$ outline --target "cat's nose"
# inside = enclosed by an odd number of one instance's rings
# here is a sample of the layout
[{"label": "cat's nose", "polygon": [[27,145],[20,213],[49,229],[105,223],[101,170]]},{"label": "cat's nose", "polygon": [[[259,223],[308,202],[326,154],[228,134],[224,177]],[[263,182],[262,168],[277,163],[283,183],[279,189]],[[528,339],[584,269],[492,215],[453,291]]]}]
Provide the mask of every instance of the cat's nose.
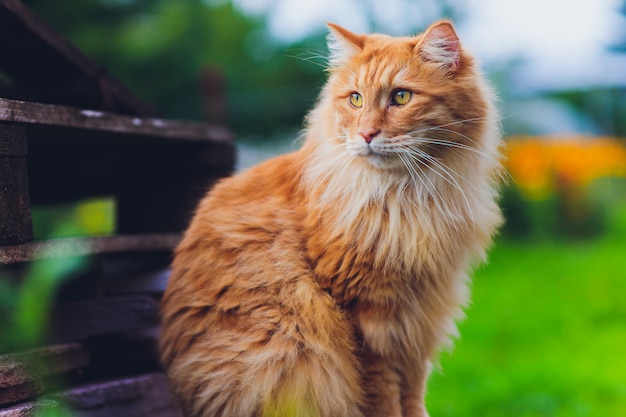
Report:
[{"label": "cat's nose", "polygon": [[380,129],[368,129],[366,130],[358,131],[357,133],[364,138],[367,144],[371,143],[374,138],[375,137],[380,133]]}]

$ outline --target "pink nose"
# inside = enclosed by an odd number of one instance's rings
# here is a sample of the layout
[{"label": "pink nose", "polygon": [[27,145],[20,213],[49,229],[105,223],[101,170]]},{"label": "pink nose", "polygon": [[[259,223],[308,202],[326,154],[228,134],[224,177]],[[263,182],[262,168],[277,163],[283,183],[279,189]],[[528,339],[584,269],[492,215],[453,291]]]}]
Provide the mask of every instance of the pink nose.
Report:
[{"label": "pink nose", "polygon": [[377,136],[380,132],[380,130],[376,129],[367,129],[369,130],[365,130],[357,132],[359,135],[363,137],[367,144],[371,143],[375,136]]}]

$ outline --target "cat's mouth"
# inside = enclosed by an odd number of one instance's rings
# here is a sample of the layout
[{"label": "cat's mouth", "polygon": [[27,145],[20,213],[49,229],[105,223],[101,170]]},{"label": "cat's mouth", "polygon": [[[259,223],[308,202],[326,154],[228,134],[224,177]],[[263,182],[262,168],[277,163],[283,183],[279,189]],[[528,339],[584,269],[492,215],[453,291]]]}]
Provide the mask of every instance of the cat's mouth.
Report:
[{"label": "cat's mouth", "polygon": [[363,157],[367,162],[375,167],[388,169],[391,168],[395,168],[402,166],[402,162],[398,157],[397,153],[386,150],[380,149],[376,146],[371,144],[366,145],[368,146],[362,148],[359,156]]},{"label": "cat's mouth", "polygon": [[370,148],[370,152],[368,156],[371,157],[375,158],[388,159],[396,158],[397,156],[395,154]]},{"label": "cat's mouth", "polygon": [[349,147],[350,153],[354,156],[358,156],[368,158],[389,158],[393,157],[393,154],[377,148],[377,147],[370,144],[363,144],[357,147]]},{"label": "cat's mouth", "polygon": [[378,168],[393,168],[403,165],[397,154],[397,152],[390,151],[388,143],[386,146],[385,141],[375,140],[370,143],[356,140],[348,142],[347,150],[353,156],[366,161],[371,165]]}]

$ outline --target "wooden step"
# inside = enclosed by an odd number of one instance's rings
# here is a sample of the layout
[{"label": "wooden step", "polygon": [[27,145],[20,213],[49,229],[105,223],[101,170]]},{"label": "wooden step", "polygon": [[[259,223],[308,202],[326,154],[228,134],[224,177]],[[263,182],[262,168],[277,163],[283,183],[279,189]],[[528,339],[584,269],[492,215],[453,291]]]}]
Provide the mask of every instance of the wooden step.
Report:
[{"label": "wooden step", "polygon": [[[129,138],[142,136],[160,139],[167,139],[180,141],[219,142],[228,142],[233,138],[228,130],[219,125],[145,117],[130,116],[97,110],[83,109],[65,106],[15,100],[0,98],[0,122],[35,127],[44,127],[55,128],[59,131],[75,130],[123,134]],[[81,140],[88,141],[94,140],[83,135]]]},{"label": "wooden step", "polygon": [[136,417],[182,417],[182,413],[171,394],[165,376],[161,373],[149,373],[115,380],[86,384],[57,393],[48,395],[42,400],[20,404],[0,411],[0,417],[38,417],[42,411],[64,411],[75,417],[108,417],[113,416]]},{"label": "wooden step", "polygon": [[52,346],[19,353],[0,355],[0,405],[7,404],[35,397],[46,390],[46,381],[52,376],[65,374],[71,371],[76,371],[89,365],[90,357],[89,353],[80,342]]},{"label": "wooden step", "polygon": [[26,243],[16,245],[0,246],[0,265],[33,261],[37,260],[68,257],[79,257],[93,255],[132,252],[172,251],[180,240],[181,236],[177,234],[142,234],[140,235],[121,235],[105,237],[68,238]]},{"label": "wooden step", "polygon": [[229,131],[221,126],[124,115],[62,106],[4,99],[0,98],[0,174],[3,184],[11,184],[11,188],[0,193],[0,212],[14,213],[0,220],[0,245],[23,243],[31,238],[30,205],[61,204],[96,197],[112,197],[116,202],[117,231],[121,233],[180,232],[187,226],[192,211],[214,181],[231,173],[234,166],[235,150]]}]

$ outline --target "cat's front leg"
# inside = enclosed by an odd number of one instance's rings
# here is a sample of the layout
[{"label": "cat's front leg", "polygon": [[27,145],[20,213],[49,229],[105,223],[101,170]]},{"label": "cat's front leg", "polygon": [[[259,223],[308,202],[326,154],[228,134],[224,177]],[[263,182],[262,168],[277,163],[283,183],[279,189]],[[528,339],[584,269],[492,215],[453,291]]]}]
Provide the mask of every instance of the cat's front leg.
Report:
[{"label": "cat's front leg", "polygon": [[425,397],[426,383],[430,370],[430,362],[421,363],[419,362],[413,362],[411,366],[400,368],[403,372],[403,382],[401,392],[401,399],[402,413],[403,417],[430,417],[425,406]]},{"label": "cat's front leg", "polygon": [[402,397],[401,392],[402,381],[400,376],[388,360],[379,354],[374,352],[367,347],[364,347],[361,355],[363,366],[363,384],[365,395],[365,403],[363,409],[363,414],[367,417],[403,417],[401,401]]},{"label": "cat's front leg", "polygon": [[386,358],[365,348],[361,354],[363,361],[363,382],[366,398],[365,406],[363,410],[364,416],[373,417],[429,417],[424,402],[425,388],[429,365],[419,365],[414,362],[409,365],[396,358]]},{"label": "cat's front leg", "polygon": [[428,417],[424,403],[426,382],[430,368],[429,359],[434,352],[435,340],[411,314],[403,314],[401,310],[393,312],[386,311],[384,306],[360,304],[356,312],[359,332],[362,338],[362,347],[360,353],[363,370],[364,386],[367,402],[364,412],[365,416],[406,417]]}]

